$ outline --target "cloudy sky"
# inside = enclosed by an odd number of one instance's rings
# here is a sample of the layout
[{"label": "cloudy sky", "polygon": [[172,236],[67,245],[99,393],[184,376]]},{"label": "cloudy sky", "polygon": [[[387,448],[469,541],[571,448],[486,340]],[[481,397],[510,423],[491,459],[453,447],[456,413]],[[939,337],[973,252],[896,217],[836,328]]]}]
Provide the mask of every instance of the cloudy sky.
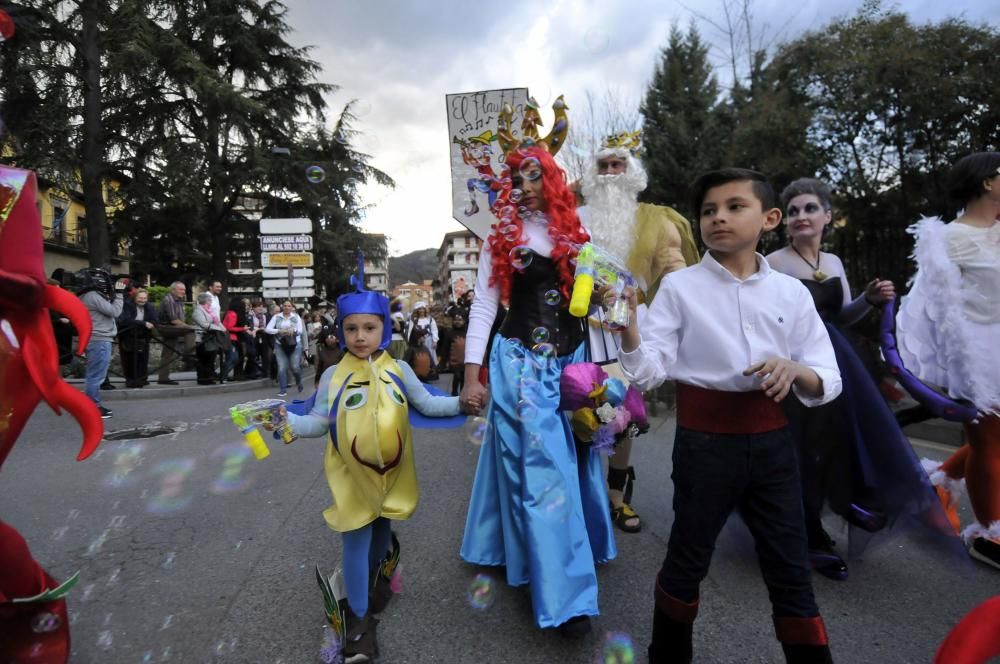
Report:
[{"label": "cloudy sky", "polygon": [[[526,87],[546,109],[557,95],[563,93],[572,111],[588,91],[599,95],[610,86],[635,104],[640,99],[673,23],[686,29],[696,13],[718,16],[723,0],[689,0],[683,3],[652,0],[611,1],[567,0],[497,2],[370,0],[284,0],[293,32],[288,40],[297,46],[313,45],[312,57],[324,66],[323,81],[341,86],[329,99],[335,113],[350,99],[358,99],[359,148],[373,155],[373,163],[397,181],[394,191],[374,186],[363,191],[366,202],[374,205],[364,222],[365,230],[388,234],[392,255],[440,245],[442,234],[462,228],[452,217],[448,130],[445,109],[445,94],[499,88]],[[861,0],[804,0],[797,3],[757,0],[753,4],[754,24],[785,39],[794,39],[834,18],[855,13]],[[996,0],[918,0],[894,5],[919,22],[960,15],[973,22],[1000,23]],[[721,34],[706,23],[696,23],[705,41],[722,44]],[[721,65],[723,50],[715,50],[716,61]],[[551,125],[549,110],[542,117]]]}]

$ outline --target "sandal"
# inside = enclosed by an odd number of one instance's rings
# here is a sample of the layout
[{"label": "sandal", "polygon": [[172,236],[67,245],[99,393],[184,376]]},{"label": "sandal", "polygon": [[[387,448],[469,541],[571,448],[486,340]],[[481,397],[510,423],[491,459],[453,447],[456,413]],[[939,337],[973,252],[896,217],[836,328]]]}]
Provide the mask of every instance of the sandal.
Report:
[{"label": "sandal", "polygon": [[[627,533],[635,533],[641,531],[642,525],[636,512],[627,503],[623,503],[620,507],[615,507],[612,503],[611,508],[611,513],[614,524],[620,529]],[[631,525],[628,523],[631,520],[639,521]]]}]

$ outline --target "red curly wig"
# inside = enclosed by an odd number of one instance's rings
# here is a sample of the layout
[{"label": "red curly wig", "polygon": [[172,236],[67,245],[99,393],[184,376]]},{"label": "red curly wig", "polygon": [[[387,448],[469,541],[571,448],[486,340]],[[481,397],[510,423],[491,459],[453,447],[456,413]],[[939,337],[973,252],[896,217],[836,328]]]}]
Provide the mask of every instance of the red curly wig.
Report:
[{"label": "red curly wig", "polygon": [[[550,257],[555,263],[559,280],[559,289],[565,302],[569,301],[574,278],[574,268],[570,261],[577,256],[579,246],[590,239],[580,222],[576,212],[576,198],[567,185],[565,173],[556,163],[551,155],[539,146],[518,148],[508,156],[502,176],[503,190],[492,205],[492,212],[501,220],[491,226],[492,231],[488,239],[492,262],[492,273],[488,285],[498,287],[501,301],[508,302],[515,269],[511,263],[510,253],[513,248],[523,244],[523,221],[517,211],[518,205],[510,200],[512,185],[507,172],[517,172],[524,160],[531,158],[538,159],[542,173],[542,192],[547,205],[545,212],[548,218],[548,233],[554,244]],[[502,233],[501,229],[512,224],[516,227],[516,232]],[[509,207],[514,212],[508,211],[506,220],[502,215],[504,209]]]}]

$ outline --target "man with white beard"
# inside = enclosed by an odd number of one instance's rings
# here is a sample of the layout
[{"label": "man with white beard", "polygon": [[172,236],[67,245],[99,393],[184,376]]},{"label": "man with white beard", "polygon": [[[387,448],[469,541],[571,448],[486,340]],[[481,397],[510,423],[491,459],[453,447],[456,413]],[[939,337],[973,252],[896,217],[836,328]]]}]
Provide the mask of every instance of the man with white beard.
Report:
[{"label": "man with white beard", "polygon": [[[640,146],[639,131],[608,136],[589,165],[582,182],[582,192],[586,205],[577,209],[580,220],[591,235],[592,242],[619,258],[638,282],[640,303],[651,301],[664,275],[695,263],[699,258],[690,223],[672,208],[637,202],[638,194],[647,187],[647,173],[635,155]],[[641,520],[630,505],[635,473],[629,463],[633,439],[623,436],[616,443],[614,454],[609,457],[608,490],[614,523],[625,532],[638,532],[641,528]],[[599,307],[597,313],[589,318],[592,359],[610,375],[624,379],[617,364],[620,341],[618,332],[609,331],[603,321],[604,313]]]}]

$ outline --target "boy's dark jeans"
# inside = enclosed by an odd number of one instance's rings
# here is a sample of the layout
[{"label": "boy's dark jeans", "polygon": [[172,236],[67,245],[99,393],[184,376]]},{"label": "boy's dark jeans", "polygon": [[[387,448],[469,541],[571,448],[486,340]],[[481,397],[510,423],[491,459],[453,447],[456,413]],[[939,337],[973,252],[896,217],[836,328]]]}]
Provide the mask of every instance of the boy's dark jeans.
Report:
[{"label": "boy's dark jeans", "polygon": [[753,535],[763,577],[768,588],[775,616],[810,617],[819,616],[812,589],[798,464],[794,445],[787,428],[760,434],[739,435],[702,433],[678,426],[673,451],[674,510],[675,514],[666,557],[658,577],[660,587],[668,594],[684,602],[692,602],[699,597],[699,584],[707,574],[716,540],[730,513],[737,508]]}]

